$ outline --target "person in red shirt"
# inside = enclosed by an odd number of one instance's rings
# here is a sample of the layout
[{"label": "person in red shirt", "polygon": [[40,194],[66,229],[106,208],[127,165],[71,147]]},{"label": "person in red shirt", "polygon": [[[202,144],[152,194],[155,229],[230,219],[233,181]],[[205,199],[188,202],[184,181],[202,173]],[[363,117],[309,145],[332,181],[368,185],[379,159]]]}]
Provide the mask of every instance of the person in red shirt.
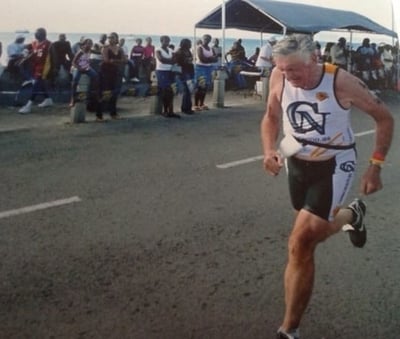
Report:
[{"label": "person in red shirt", "polygon": [[33,83],[32,92],[30,99],[25,106],[22,107],[19,111],[20,114],[26,114],[31,113],[32,105],[37,95],[44,95],[44,101],[37,106],[44,107],[52,106],[53,102],[48,94],[45,81],[50,69],[50,61],[49,50],[52,43],[47,38],[47,31],[43,28],[38,28],[35,33],[35,40],[29,45],[27,46],[31,53],[27,56],[32,66]]}]

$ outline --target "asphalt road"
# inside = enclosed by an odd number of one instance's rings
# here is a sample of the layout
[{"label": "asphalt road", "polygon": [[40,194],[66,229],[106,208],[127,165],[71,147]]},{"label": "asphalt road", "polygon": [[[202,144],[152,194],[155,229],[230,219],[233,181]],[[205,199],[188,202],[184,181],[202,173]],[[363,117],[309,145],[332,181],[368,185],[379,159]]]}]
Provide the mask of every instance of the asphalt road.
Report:
[{"label": "asphalt road", "polygon": [[[221,169],[221,165],[261,155],[259,124],[264,107],[258,103],[202,113],[179,120],[170,120],[155,116],[131,118],[106,124],[58,125],[0,133],[0,258],[0,338],[127,338],[148,339],[213,338],[217,339],[273,338],[283,314],[283,293],[282,278],[286,257],[286,243],[292,220],[285,175],[273,178],[264,173],[259,160]],[[398,133],[383,175],[385,190],[366,199],[368,210],[367,224],[369,240],[364,250],[353,248],[345,233],[337,234],[318,248],[316,280],[313,297],[302,322],[301,332],[304,339],[397,339],[400,331],[400,271],[398,261],[400,250],[399,208]],[[353,117],[360,158],[358,179],[366,165],[375,136],[369,132],[374,125],[368,117],[354,111]],[[396,99],[392,104],[397,122],[400,111]],[[357,195],[357,181],[349,199]]]}]

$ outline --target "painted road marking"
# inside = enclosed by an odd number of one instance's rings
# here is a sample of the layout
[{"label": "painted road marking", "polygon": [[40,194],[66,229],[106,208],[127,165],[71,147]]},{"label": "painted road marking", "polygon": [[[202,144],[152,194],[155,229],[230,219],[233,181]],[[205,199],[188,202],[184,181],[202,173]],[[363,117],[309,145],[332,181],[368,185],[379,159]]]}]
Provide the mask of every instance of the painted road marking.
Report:
[{"label": "painted road marking", "polygon": [[56,207],[73,203],[80,202],[81,200],[78,196],[74,196],[74,197],[47,202],[35,205],[20,208],[6,211],[0,212],[0,219],[18,215],[34,212],[40,210]]},{"label": "painted road marking", "polygon": [[[219,169],[226,169],[254,162],[259,161],[263,159],[263,155],[259,155],[261,156],[256,156],[239,160],[226,163],[222,164],[218,164],[215,166]],[[375,133],[375,130],[368,130],[363,132],[355,133],[355,137],[359,137]]]}]

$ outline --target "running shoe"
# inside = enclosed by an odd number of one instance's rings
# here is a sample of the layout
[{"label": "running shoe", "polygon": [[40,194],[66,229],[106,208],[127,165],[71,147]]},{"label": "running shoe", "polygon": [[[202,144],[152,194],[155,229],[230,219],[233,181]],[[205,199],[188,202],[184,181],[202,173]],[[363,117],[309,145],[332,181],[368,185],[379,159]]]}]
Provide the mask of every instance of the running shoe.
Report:
[{"label": "running shoe", "polygon": [[356,199],[351,203],[349,204],[348,208],[352,211],[353,215],[353,221],[351,224],[347,224],[342,227],[342,230],[348,233],[351,241],[354,246],[361,248],[365,245],[367,238],[367,233],[366,228],[364,223],[364,219],[366,211],[366,206],[364,202],[360,199]]},{"label": "running shoe", "polygon": [[279,329],[277,333],[277,339],[300,339],[299,333],[298,330],[293,331],[295,332],[288,333],[281,329]]}]

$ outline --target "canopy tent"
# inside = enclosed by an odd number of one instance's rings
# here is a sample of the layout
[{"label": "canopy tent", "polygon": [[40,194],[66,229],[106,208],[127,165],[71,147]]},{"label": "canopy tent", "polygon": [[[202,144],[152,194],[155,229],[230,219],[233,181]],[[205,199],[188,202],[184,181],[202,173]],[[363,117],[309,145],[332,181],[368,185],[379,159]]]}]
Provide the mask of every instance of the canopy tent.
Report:
[{"label": "canopy tent", "polygon": [[[351,11],[338,10],[310,5],[269,0],[231,0],[226,2],[225,7],[225,28],[231,28],[263,33],[283,34],[296,33],[303,33],[314,34],[322,31],[343,30],[357,32],[368,32],[377,34],[381,34],[393,37],[397,37],[397,33],[384,27],[364,16]],[[221,29],[222,21],[222,6],[219,6],[211,12],[196,24],[194,28],[213,29]]]}]

